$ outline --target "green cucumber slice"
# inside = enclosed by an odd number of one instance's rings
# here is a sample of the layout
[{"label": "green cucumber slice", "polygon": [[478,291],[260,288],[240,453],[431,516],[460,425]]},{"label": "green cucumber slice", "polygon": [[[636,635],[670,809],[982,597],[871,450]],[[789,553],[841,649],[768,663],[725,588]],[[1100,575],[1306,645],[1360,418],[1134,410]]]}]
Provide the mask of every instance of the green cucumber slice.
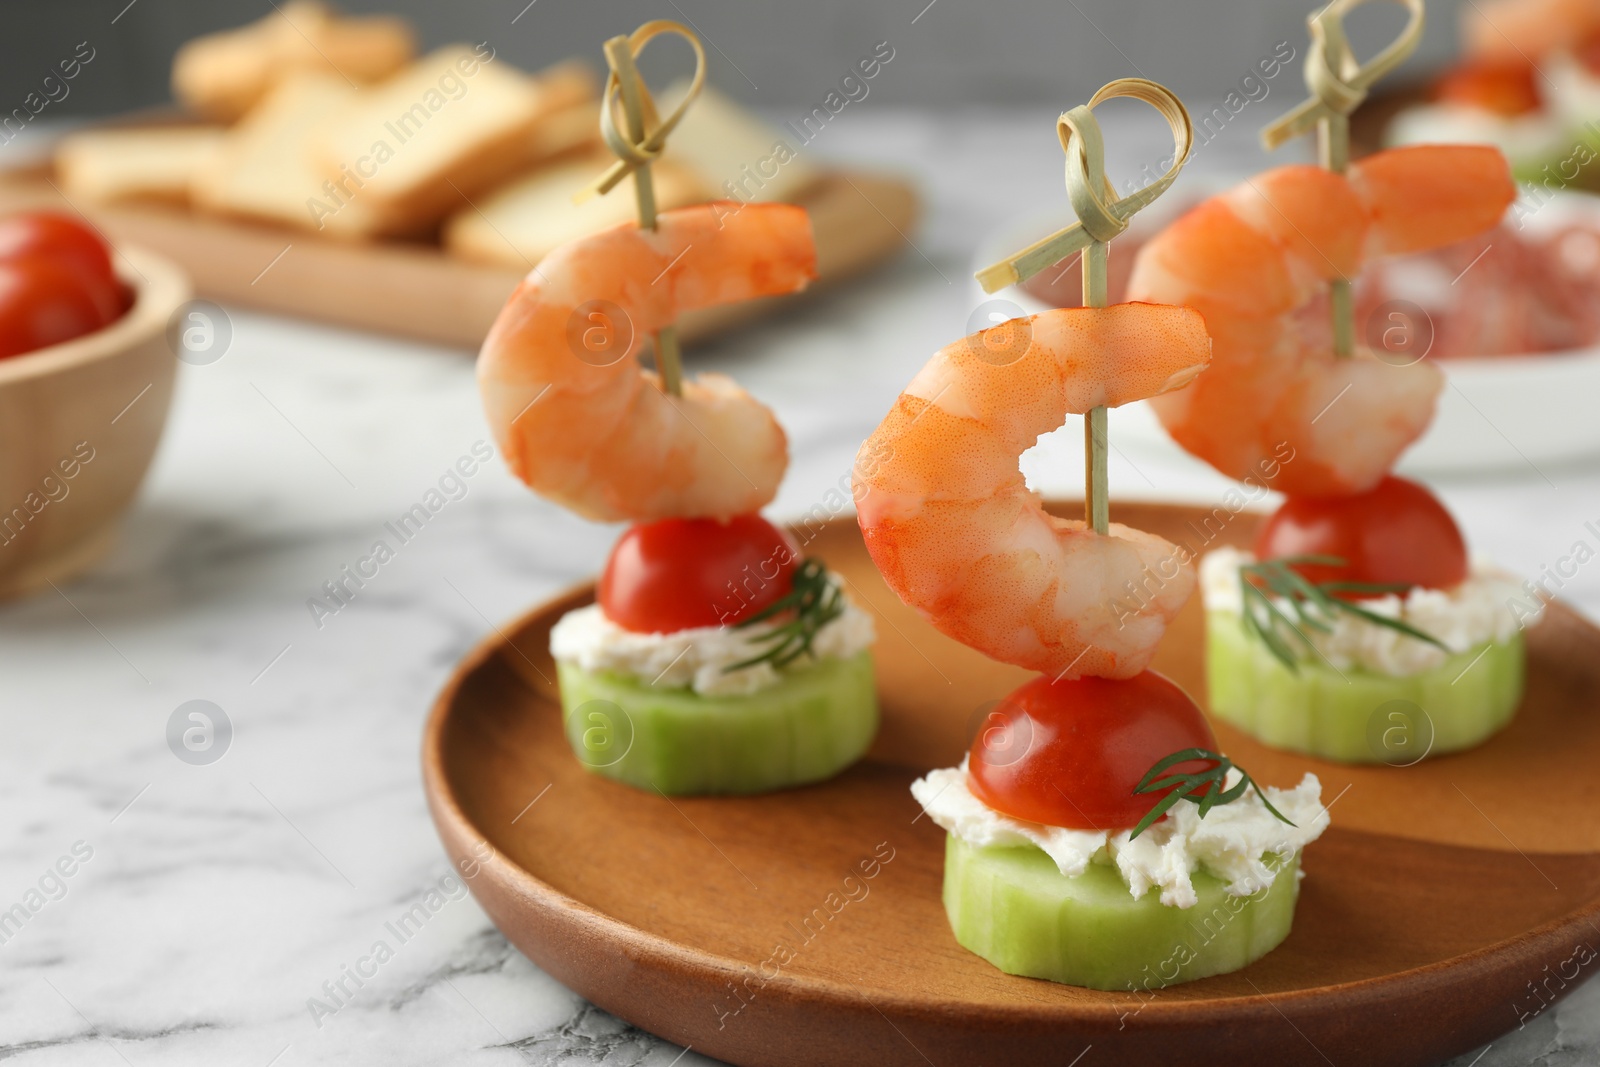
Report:
[{"label": "green cucumber slice", "polygon": [[781,681],[752,695],[703,697],[686,688],[654,688],[640,680],[610,672],[589,672],[569,662],[557,662],[558,677],[567,736],[581,763],[594,772],[639,788],[670,794],[738,794],[762,792],[827,779],[861,757],[877,733],[878,713],[871,651],[846,658],[832,658],[784,671]]},{"label": "green cucumber slice", "polygon": [[1298,856],[1285,860],[1270,888],[1250,896],[1230,896],[1225,882],[1201,868],[1191,878],[1200,900],[1193,908],[1162,905],[1157,888],[1135,901],[1116,867],[1094,862],[1081,876],[1064,877],[1046,853],[1035,847],[975,847],[950,834],[947,838],[943,900],[957,942],[1007,973],[1098,989],[1152,993],[1165,986],[1238,970],[1273,950],[1290,932],[1298,891]]},{"label": "green cucumber slice", "polygon": [[1207,614],[1207,683],[1210,713],[1271,746],[1342,762],[1408,765],[1425,757],[1476,746],[1506,725],[1514,715],[1523,693],[1526,647],[1520,631],[1504,642],[1489,642],[1449,657],[1440,666],[1418,674],[1398,677],[1355,668],[1344,668],[1342,674],[1323,661],[1301,659],[1296,673],[1285,667],[1257,638],[1244,631],[1237,613],[1213,610]]},{"label": "green cucumber slice", "polygon": [[[1578,147],[1585,147],[1592,151],[1600,150],[1600,138],[1586,125],[1572,129],[1546,149],[1516,156],[1508,156],[1513,178],[1520,183],[1537,185],[1546,188],[1545,180],[1554,179],[1558,187],[1593,188],[1592,177],[1585,172],[1578,172],[1588,161],[1578,162]],[[1574,173],[1570,178],[1562,172],[1569,163],[1574,165]]]}]

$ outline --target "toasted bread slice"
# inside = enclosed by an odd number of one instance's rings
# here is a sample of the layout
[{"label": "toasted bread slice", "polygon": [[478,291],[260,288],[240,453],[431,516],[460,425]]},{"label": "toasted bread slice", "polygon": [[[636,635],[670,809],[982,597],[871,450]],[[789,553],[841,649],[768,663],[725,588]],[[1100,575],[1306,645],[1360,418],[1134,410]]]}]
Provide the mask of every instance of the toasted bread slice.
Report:
[{"label": "toasted bread slice", "polygon": [[526,166],[538,156],[537,129],[548,118],[595,94],[594,77],[578,64],[564,64],[533,78],[496,59],[491,48],[459,45],[436,50],[391,79],[362,93],[357,104],[326,129],[320,146],[326,175],[338,179],[353,174],[358,199],[367,200],[376,214],[401,222],[405,230],[424,229]]},{"label": "toasted bread slice", "polygon": [[600,86],[600,82],[594,70],[585,60],[570,59],[558,62],[542,69],[532,75],[540,94],[541,114],[545,119],[579,105],[596,106]]},{"label": "toasted bread slice", "polygon": [[539,164],[564,156],[581,154],[590,155],[604,150],[598,126],[599,104],[597,99],[590,98],[554,111],[538,126],[534,134],[534,157]]},{"label": "toasted bread slice", "polygon": [[57,145],[54,160],[57,175],[68,195],[101,202],[146,201],[183,205],[188,201],[191,181],[196,173],[208,166],[224,145],[226,134],[216,126],[176,126],[170,127],[93,130],[68,135]]},{"label": "toasted bread slice", "polygon": [[384,79],[412,60],[416,52],[414,33],[405,19],[386,16],[345,18],[316,0],[291,0],[261,20],[240,28],[197,38],[182,46],[175,57],[172,76],[174,96],[192,110],[215,121],[234,122],[263,99],[276,83],[297,73],[313,71],[337,75],[352,85]]},{"label": "toasted bread slice", "polygon": [[[637,217],[631,177],[607,194],[574,206],[572,197],[613,163],[610,154],[598,145],[598,103],[591,102],[571,108],[560,122],[567,145],[593,145],[588,151],[552,162],[504,186],[476,205],[455,213],[444,229],[444,243],[451,253],[465,259],[527,268],[564,243]],[[756,201],[794,200],[818,179],[818,171],[799,157],[779,133],[720,94],[706,88],[669,137],[663,157],[651,167],[659,210],[722,198]],[[660,109],[666,113],[687,85],[683,82],[662,93]],[[544,130],[547,145],[557,139],[554,120]],[[584,121],[593,133],[583,135]]]},{"label": "toasted bread slice", "polygon": [[[528,269],[551,251],[568,242],[636,218],[636,202],[631,175],[604,196],[593,197],[575,206],[572,198],[606,169],[613,159],[609,154],[593,153],[554,163],[502,187],[479,203],[452,216],[444,230],[444,243],[451,253],[465,259]],[[662,159],[651,167],[659,211],[705,201],[710,191],[697,176],[678,165]]]},{"label": "toasted bread slice", "polygon": [[[663,157],[695,172],[713,191],[714,197],[750,201],[792,202],[818,179],[819,171],[796,153],[792,140],[708,85],[689,107],[676,129],[669,135]],[[661,95],[663,100],[675,101],[687,87],[681,82]]]},{"label": "toasted bread slice", "polygon": [[197,172],[191,186],[191,201],[202,209],[346,237],[373,236],[386,228],[386,221],[353,188],[348,196],[329,181],[315,147],[327,124],[338,121],[342,111],[351,106],[358,92],[336,74],[303,72],[279,83],[250,115],[229,130],[223,148]]}]

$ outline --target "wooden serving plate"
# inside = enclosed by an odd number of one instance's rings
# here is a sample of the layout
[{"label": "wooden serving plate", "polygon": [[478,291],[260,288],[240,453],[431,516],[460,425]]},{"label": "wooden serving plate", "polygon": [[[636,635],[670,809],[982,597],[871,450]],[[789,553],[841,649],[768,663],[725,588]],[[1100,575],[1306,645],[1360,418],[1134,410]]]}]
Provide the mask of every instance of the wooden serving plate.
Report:
[{"label": "wooden serving plate", "polygon": [[[46,207],[83,213],[116,244],[135,244],[168,256],[193,276],[198,294],[209,299],[476,350],[514,288],[528,270],[471,263],[449,256],[435,244],[400,241],[355,242],[152,204],[97,205],[65,199],[43,170],[18,170],[0,175],[0,214]],[[919,212],[915,191],[907,181],[881,173],[826,171],[797,200],[811,215],[818,253],[818,285],[827,285],[873,266],[902,248]],[[680,334],[687,340],[702,338],[761,315],[778,297],[692,312],[680,321]]]},{"label": "wooden serving plate", "polygon": [[[1303,855],[1305,878],[1293,932],[1282,946],[1245,971],[1145,993],[1105,993],[1005,975],[955,944],[940,904],[943,833],[921,814],[906,787],[923,770],[956,763],[983,708],[1027,677],[938,634],[887,590],[868,558],[851,516],[797,531],[806,548],[847,579],[853,597],[876,614],[883,728],[867,759],[823,785],[745,799],[671,798],[627,788],[586,772],[566,746],[546,644],[554,620],[592,597],[584,588],[541,606],[468,655],[437,701],[423,743],[425,785],[444,846],[499,929],[541,968],[608,1011],[669,1040],[740,1065],[1074,1064],[1123,1064],[1426,1065],[1481,1045],[1543,1010],[1600,966],[1600,778],[1600,631],[1559,605],[1529,634],[1529,692],[1515,723],[1479,749],[1406,768],[1344,766],[1266,749],[1219,723],[1221,747],[1265,782],[1291,786],[1308,769],[1321,776],[1334,826]],[[1201,608],[1192,600],[1167,636],[1155,667],[1202,695]],[[1208,511],[1148,503],[1117,507],[1116,520],[1194,544]],[[1248,543],[1256,517],[1234,518],[1216,543]]]}]

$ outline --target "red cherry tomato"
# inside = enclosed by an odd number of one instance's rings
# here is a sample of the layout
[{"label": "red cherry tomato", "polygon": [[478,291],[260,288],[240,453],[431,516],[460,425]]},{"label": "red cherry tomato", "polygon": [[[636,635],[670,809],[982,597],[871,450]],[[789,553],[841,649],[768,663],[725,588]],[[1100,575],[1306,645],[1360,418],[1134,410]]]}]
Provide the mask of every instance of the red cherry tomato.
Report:
[{"label": "red cherry tomato", "polygon": [[1539,110],[1541,103],[1537,74],[1531,63],[1496,63],[1464,64],[1445,74],[1434,87],[1434,95],[1436,100],[1483,109],[1505,117],[1513,117]]},{"label": "red cherry tomato", "polygon": [[[1155,763],[1185,748],[1217,749],[1215,737],[1197,705],[1180,687],[1158,673],[1146,671],[1126,681],[1093,677],[1053,682],[1043,675],[1007,696],[978,731],[969,754],[970,788],[980,800],[1002,813],[1031,822],[1078,829],[1124,830],[1133,828],[1161,799],[1159,794],[1137,794],[1133,790]],[[1172,769],[1185,772],[1203,770],[1210,764],[1190,760]]]},{"label": "red cherry tomato", "polygon": [[613,550],[601,577],[597,596],[604,615],[627,630],[648,633],[668,633],[691,628],[737,624],[790,593],[801,553],[792,536],[753,513],[722,522],[712,519],[672,519],[634,526],[626,531]]},{"label": "red cherry tomato", "polygon": [[83,222],[65,215],[49,212],[33,212],[0,218],[0,260],[25,259],[49,256],[64,260],[80,273],[114,286],[117,282],[109,249],[97,233]]},{"label": "red cherry tomato", "polygon": [[118,293],[102,280],[85,277],[66,261],[48,257],[0,260],[0,359],[22,354],[99,330],[118,315]]},{"label": "red cherry tomato", "polygon": [[1390,475],[1366,493],[1337,497],[1291,497],[1261,526],[1254,548],[1256,558],[1267,559],[1299,555],[1323,555],[1344,559],[1346,567],[1305,565],[1295,568],[1309,580],[1393,584],[1439,589],[1454,587],[1468,576],[1468,557],[1463,535],[1448,511],[1430,491],[1416,483]]}]

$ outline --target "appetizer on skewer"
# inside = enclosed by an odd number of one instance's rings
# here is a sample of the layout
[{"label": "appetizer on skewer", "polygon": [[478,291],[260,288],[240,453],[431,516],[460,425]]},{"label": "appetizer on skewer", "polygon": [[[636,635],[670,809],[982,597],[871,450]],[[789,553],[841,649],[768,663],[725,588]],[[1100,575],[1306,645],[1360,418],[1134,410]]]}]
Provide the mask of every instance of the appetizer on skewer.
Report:
[{"label": "appetizer on skewer", "polygon": [[[489,420],[511,469],[535,491],[590,519],[633,522],[615,546],[598,587],[598,601],[560,619],[551,637],[569,740],[585,765],[608,777],[667,794],[757,792],[828,778],[862,755],[876,732],[877,710],[871,657],[872,625],[817,559],[802,559],[794,538],[758,515],[776,493],[788,460],[786,438],[771,411],[724,375],[681,376],[673,322],[689,310],[798,291],[815,276],[815,251],[807,213],[792,205],[719,202],[655,214],[646,167],[683,110],[659,122],[633,67],[633,57],[652,36],[673,31],[699,43],[677,24],[656,22],[606,45],[613,70],[607,97],[621,95],[629,128],[623,158],[631,159],[642,219],[569,243],[544,258],[515,291],[484,342],[477,371]],[[657,372],[643,370],[635,360],[647,335],[653,338]],[[609,142],[620,140],[609,103],[601,119]],[[597,184],[602,193],[630,172],[619,165]]]},{"label": "appetizer on skewer", "polygon": [[[1338,760],[1390,763],[1475,745],[1506,724],[1521,697],[1523,664],[1522,620],[1505,605],[1518,587],[1483,561],[1469,561],[1461,531],[1443,506],[1425,487],[1391,476],[1394,461],[1427,427],[1446,379],[1429,360],[1384,349],[1385,320],[1357,338],[1351,311],[1350,282],[1371,258],[1436,248],[1493,227],[1516,195],[1501,152],[1485,146],[1420,146],[1388,150],[1347,165],[1344,113],[1315,98],[1263,134],[1269,147],[1315,124],[1322,126],[1322,166],[1286,166],[1264,173],[1190,211],[1141,248],[1130,282],[1130,298],[1184,304],[1203,313],[1214,342],[1212,369],[1190,386],[1151,403],[1176,442],[1230,477],[1268,482],[1290,498],[1261,528],[1253,555],[1218,549],[1201,563],[1208,622],[1208,679],[1211,712],[1270,744]],[[1309,62],[1348,70],[1343,34],[1322,26],[1350,4],[1337,3],[1313,16],[1314,35],[1345,50],[1331,58],[1314,48]]]},{"label": "appetizer on skewer", "polygon": [[[1276,946],[1289,933],[1298,887],[1299,851],[1328,824],[1314,775],[1289,792],[1257,787],[1225,758],[1198,707],[1178,686],[1147,668],[1170,621],[1192,592],[1196,578],[1181,549],[1152,534],[1107,521],[1104,409],[1183,387],[1212,360],[1202,316],[1190,308],[1131,303],[1105,307],[1105,243],[1170,184],[1188,153],[1192,132],[1187,111],[1166,89],[1141,79],[1123,79],[1059,119],[1070,193],[1084,220],[978,276],[991,291],[1083,249],[1086,305],[1012,320],[945,347],[919,372],[860,452],[855,473],[859,518],[867,547],[891,589],[941,631],[994,658],[1044,673],[1000,702],[959,767],[934,770],[911,787],[930,819],[947,831],[944,904],[957,941],[1006,972],[1109,990],[1183,981],[1241,968]],[[1100,133],[1090,108],[1119,95],[1144,100],[1164,113],[1179,140],[1173,169],[1147,191],[1107,204]],[[1089,456],[1087,517],[1079,522],[1049,515],[1019,473],[1019,456],[1071,414],[1084,415]],[[1127,611],[1123,586],[1159,576],[1148,600]]]}]

